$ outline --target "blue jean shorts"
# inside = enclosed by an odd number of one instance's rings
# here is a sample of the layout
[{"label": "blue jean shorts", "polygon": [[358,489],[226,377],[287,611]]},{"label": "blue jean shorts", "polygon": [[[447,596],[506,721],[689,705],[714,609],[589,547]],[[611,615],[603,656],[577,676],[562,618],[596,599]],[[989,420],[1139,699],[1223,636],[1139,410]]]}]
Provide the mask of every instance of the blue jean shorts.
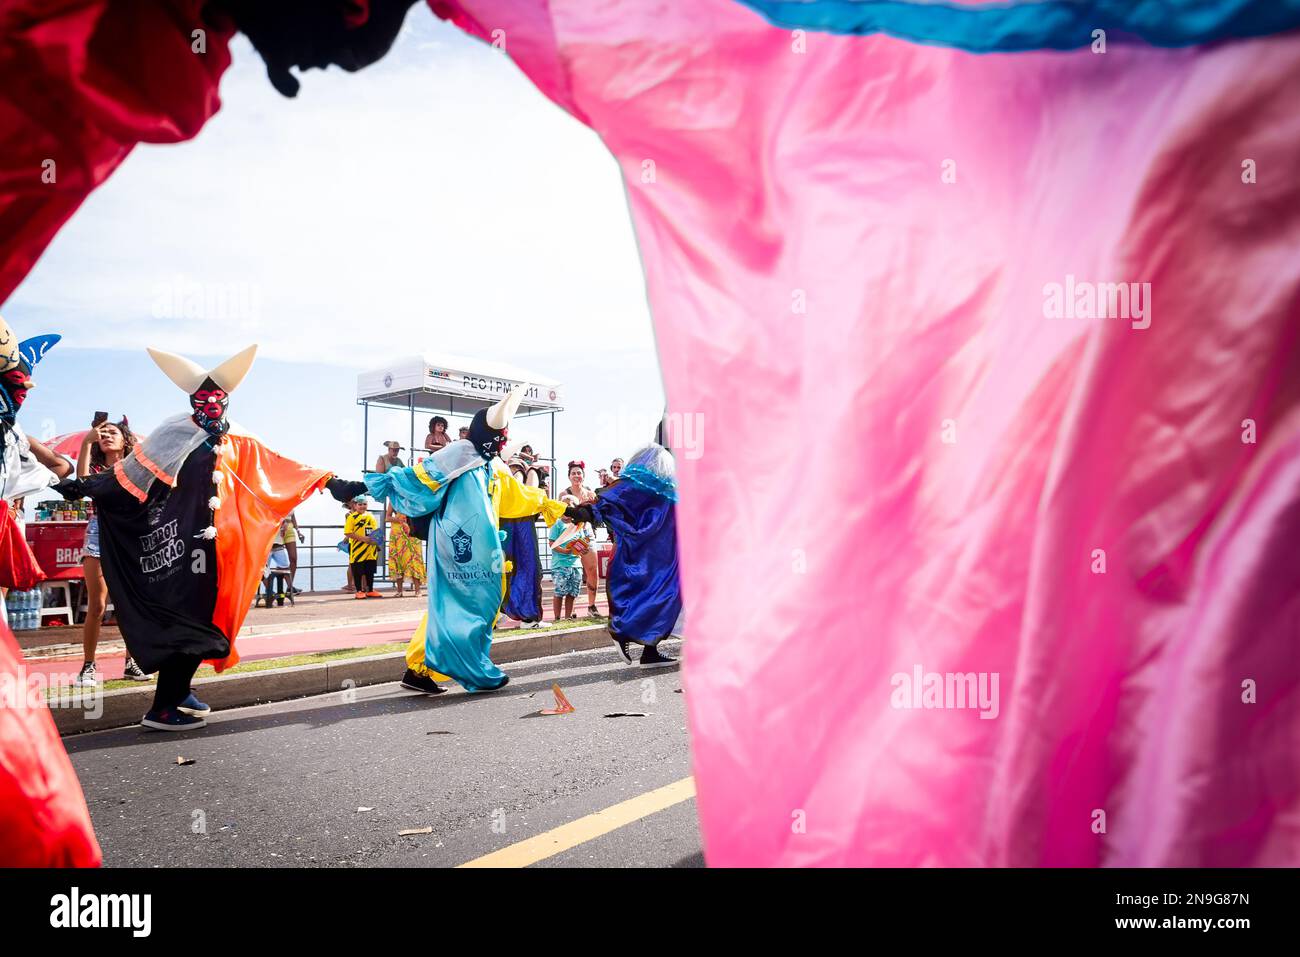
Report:
[{"label": "blue jean shorts", "polygon": [[100,558],[99,526],[97,516],[92,516],[88,521],[81,558]]}]

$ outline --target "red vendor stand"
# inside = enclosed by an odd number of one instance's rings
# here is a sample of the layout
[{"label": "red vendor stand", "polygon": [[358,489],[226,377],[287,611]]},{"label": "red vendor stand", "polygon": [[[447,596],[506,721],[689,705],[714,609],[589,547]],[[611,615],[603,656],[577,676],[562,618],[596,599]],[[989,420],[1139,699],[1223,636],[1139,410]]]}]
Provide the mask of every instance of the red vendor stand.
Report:
[{"label": "red vendor stand", "polygon": [[26,537],[38,562],[49,580],[82,580],[81,552],[84,545],[87,525],[87,521],[53,521],[49,522],[27,522],[26,527]]}]

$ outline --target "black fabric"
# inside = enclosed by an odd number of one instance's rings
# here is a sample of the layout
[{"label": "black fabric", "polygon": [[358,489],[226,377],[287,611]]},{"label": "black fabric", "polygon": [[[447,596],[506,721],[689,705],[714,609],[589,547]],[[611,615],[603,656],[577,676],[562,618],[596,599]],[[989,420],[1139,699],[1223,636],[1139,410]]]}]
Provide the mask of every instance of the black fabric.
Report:
[{"label": "black fabric", "polygon": [[175,489],[155,481],[145,502],[140,502],[119,485],[112,471],[89,477],[82,482],[99,515],[101,564],[127,650],[145,672],[157,671],[166,660],[177,654],[220,660],[229,654],[230,642],[213,623],[218,577],[215,542],[200,535],[213,522],[208,502],[214,491],[212,476],[217,463],[214,451],[207,442],[188,456],[179,471]]},{"label": "black fabric", "polygon": [[212,0],[207,9],[208,14],[225,13],[246,34],[266,64],[268,78],[276,90],[286,97],[296,96],[301,84],[290,72],[290,67],[302,70],[337,65],[352,73],[382,58],[391,47],[414,0],[369,0],[365,22],[357,23],[365,10],[364,5],[353,0]]},{"label": "black fabric", "polygon": [[196,655],[172,654],[159,666],[156,689],[152,709],[158,711],[174,709],[189,696],[193,677],[201,663],[202,658]]},{"label": "black fabric", "polygon": [[374,576],[377,566],[377,560],[369,559],[350,563],[353,573],[353,581],[358,592],[368,592],[374,590],[373,583]]},{"label": "black fabric", "polygon": [[494,456],[498,455],[508,439],[508,429],[495,429],[488,424],[486,410],[477,410],[471,420],[468,439],[474,447],[485,460],[491,460]]},{"label": "black fabric", "polygon": [[325,488],[337,502],[347,503],[361,496],[368,494],[368,488],[363,481],[350,481],[333,477],[327,481]]},{"label": "black fabric", "polygon": [[434,513],[430,512],[419,516],[409,516],[408,520],[412,536],[421,541],[427,542],[429,538],[429,533],[432,521],[434,517]]},{"label": "black fabric", "polygon": [[589,505],[580,505],[576,506],[570,505],[566,507],[564,515],[576,522],[585,522],[594,527],[599,524],[599,521]]},{"label": "black fabric", "polygon": [[88,496],[85,485],[81,479],[69,478],[61,481],[52,487],[52,490],[60,495],[67,501],[78,501]]}]

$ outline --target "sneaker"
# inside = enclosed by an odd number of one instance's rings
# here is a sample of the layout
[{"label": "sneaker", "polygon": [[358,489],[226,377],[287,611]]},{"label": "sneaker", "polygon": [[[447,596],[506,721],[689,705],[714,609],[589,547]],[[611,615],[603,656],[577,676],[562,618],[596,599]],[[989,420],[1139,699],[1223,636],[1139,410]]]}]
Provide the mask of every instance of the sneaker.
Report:
[{"label": "sneaker", "polygon": [[97,670],[96,662],[92,661],[83,662],[83,666],[73,683],[74,686],[89,687],[93,687],[98,685],[103,681]]},{"label": "sneaker", "polygon": [[655,646],[646,646],[641,655],[640,662],[640,666],[644,668],[661,667],[678,664],[678,660],[660,654]]},{"label": "sneaker", "polygon": [[588,617],[595,618],[601,617],[599,610],[596,606],[589,606]]},{"label": "sneaker", "polygon": [[149,675],[143,672],[133,658],[129,657],[125,660],[124,669],[124,679],[136,681],[149,681]]},{"label": "sneaker", "polygon": [[177,710],[188,715],[202,717],[211,714],[211,707],[200,701],[197,697],[195,693],[191,690],[188,696],[181,703],[177,705]]},{"label": "sneaker", "polygon": [[299,595],[303,593],[302,589],[295,586],[291,588],[292,595]]},{"label": "sneaker", "polygon": [[363,600],[368,597],[366,593],[362,592],[357,592],[354,597],[357,600]]},{"label": "sneaker", "polygon": [[206,727],[206,721],[202,718],[182,713],[175,709],[151,710],[142,717],[140,724],[146,728],[163,731],[185,731]]},{"label": "sneaker", "polygon": [[401,688],[433,695],[444,693],[446,689],[442,688],[428,676],[419,674],[407,668],[400,683]]},{"label": "sneaker", "polygon": [[629,641],[615,637],[611,632],[610,637],[616,646],[623,660],[630,665],[634,663],[628,649]]},{"label": "sneaker", "polygon": [[365,593],[365,597],[370,598],[381,599],[386,597],[380,593],[376,591],[370,591]]}]

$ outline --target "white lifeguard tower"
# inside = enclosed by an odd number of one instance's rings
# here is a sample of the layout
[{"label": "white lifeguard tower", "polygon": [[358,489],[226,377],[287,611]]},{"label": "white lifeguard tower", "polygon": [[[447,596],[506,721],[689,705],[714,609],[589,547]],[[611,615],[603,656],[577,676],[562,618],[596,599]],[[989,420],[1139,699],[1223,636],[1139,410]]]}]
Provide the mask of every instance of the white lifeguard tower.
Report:
[{"label": "white lifeguard tower", "polygon": [[[546,456],[539,456],[539,460],[550,463],[552,482],[556,481],[555,442],[555,415],[563,409],[561,383],[549,377],[505,363],[436,353],[423,353],[401,357],[357,375],[357,403],[363,407],[363,469],[371,468],[369,432],[369,416],[371,407],[410,412],[409,448],[416,449],[416,415],[445,414],[449,420],[463,419],[465,425],[477,410],[489,407],[518,384],[527,383],[529,387],[514,419],[550,415],[550,447]],[[454,440],[456,423],[452,421],[448,429]]]}]

